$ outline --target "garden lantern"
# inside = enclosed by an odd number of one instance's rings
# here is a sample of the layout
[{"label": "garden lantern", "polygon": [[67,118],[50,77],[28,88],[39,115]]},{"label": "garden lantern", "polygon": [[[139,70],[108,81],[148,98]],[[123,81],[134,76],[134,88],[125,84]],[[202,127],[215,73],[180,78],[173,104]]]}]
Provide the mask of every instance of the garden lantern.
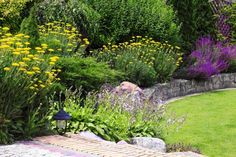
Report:
[{"label": "garden lantern", "polygon": [[61,135],[65,134],[66,133],[68,120],[72,119],[71,118],[71,116],[66,112],[62,109],[60,111],[56,113],[53,117],[54,120],[56,120],[56,126],[57,132]]}]

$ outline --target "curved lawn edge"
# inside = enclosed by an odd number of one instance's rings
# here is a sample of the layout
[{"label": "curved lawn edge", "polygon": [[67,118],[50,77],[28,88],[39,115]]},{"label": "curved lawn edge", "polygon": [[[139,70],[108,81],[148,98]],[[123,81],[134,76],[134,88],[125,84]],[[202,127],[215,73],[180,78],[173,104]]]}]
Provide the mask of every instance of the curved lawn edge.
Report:
[{"label": "curved lawn edge", "polygon": [[203,92],[191,94],[183,96],[177,97],[172,98],[162,103],[167,104],[168,104],[176,101],[185,99],[185,98],[197,96],[204,94],[211,93],[212,92],[229,91],[235,90],[236,92],[236,88],[223,88],[225,89],[220,89],[214,90]]}]

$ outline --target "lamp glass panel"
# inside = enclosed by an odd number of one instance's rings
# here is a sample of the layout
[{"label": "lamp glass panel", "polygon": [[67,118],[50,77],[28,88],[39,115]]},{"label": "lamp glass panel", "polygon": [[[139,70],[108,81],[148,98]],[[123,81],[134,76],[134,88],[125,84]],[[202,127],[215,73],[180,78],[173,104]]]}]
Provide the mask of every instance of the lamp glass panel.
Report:
[{"label": "lamp glass panel", "polygon": [[57,120],[56,123],[57,128],[60,129],[65,129],[66,127],[66,120]]}]

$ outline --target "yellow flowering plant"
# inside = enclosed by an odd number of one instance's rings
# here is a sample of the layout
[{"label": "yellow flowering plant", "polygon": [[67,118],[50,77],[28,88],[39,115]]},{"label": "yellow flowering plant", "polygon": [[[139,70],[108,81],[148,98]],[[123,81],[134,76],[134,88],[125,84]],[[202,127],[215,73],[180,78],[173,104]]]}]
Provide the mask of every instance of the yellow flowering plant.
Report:
[{"label": "yellow flowering plant", "polygon": [[[139,36],[133,36],[131,40],[127,42],[120,43],[116,45],[112,45],[110,42],[108,45],[104,45],[101,50],[94,54],[98,59],[100,61],[105,61],[109,63],[112,67],[120,69],[125,72],[129,74],[129,70],[135,68],[132,66],[138,63],[144,66],[149,67],[151,71],[155,70],[156,74],[156,78],[152,77],[159,82],[165,81],[171,77],[173,73],[180,65],[182,61],[182,55],[180,47],[169,44],[168,41],[162,43],[154,40],[151,38]],[[136,76],[131,76],[135,74],[132,72],[129,77],[138,77]],[[138,73],[137,71],[141,71],[137,67],[135,72]],[[135,82],[135,78],[131,81]],[[142,83],[137,82],[141,85]],[[147,73],[146,75],[151,75]]]},{"label": "yellow flowering plant", "polygon": [[52,49],[48,49],[48,52],[56,52],[63,55],[75,55],[75,54],[79,55],[83,55],[83,53],[87,47],[90,43],[87,38],[82,38],[82,34],[79,33],[79,32],[72,24],[63,22],[55,21],[53,21],[39,26],[40,38],[41,43],[45,43],[44,46],[47,47],[47,46],[51,48]]},{"label": "yellow flowering plant", "polygon": [[[2,131],[9,134],[5,137],[11,137],[10,134],[15,131],[17,130],[19,135],[26,136],[25,134],[28,134],[25,130],[31,130],[28,128],[34,129],[28,126],[27,120],[28,116],[37,108],[48,91],[51,85],[56,78],[59,69],[54,69],[54,64],[58,61],[59,57],[54,55],[46,58],[44,54],[49,50],[43,46],[38,50],[34,50],[29,47],[29,41],[28,43],[29,36],[20,33],[15,35],[8,32],[10,28],[4,27],[0,27],[0,89],[2,94],[0,96],[0,119],[4,119],[11,123],[8,125],[4,124],[0,129],[0,136],[1,134],[1,129],[6,131]],[[11,126],[18,126],[13,129],[12,130]],[[4,141],[0,139],[0,143],[4,143]],[[17,128],[23,126],[26,128]]]}]

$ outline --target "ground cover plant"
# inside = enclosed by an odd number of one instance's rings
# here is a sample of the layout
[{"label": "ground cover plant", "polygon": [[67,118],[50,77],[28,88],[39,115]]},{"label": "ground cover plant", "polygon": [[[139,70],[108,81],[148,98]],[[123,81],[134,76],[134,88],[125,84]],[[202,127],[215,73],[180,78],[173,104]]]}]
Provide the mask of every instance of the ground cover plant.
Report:
[{"label": "ground cover plant", "polygon": [[212,92],[204,94],[197,96],[190,97],[168,104],[167,111],[168,114],[175,113],[176,116],[185,115],[186,119],[182,126],[178,130],[170,128],[164,133],[167,133],[164,138],[168,144],[181,143],[187,145],[191,145],[196,148],[200,149],[201,153],[210,156],[232,157],[236,155],[235,146],[236,142],[235,138],[235,128],[236,130],[235,122],[236,120],[235,115],[236,107],[234,101],[236,97],[236,93],[235,89],[230,91]]},{"label": "ground cover plant", "polygon": [[[113,141],[117,142],[123,140],[128,141],[132,137],[160,137],[162,129],[161,123],[160,123],[163,119],[164,111],[164,107],[157,107],[155,103],[146,100],[138,102],[136,101],[132,101],[133,98],[132,95],[115,95],[106,91],[99,93],[89,93],[85,99],[81,97],[81,93],[75,94],[75,92],[67,91],[65,93],[65,100],[61,101],[51,101],[52,105],[52,115],[48,117],[50,122],[53,113],[57,112],[61,105],[63,105],[65,110],[73,116],[69,123],[69,130],[75,133],[79,133],[81,131],[90,131],[94,133],[102,138],[106,140]],[[52,128],[55,128],[55,124],[53,121]]]},{"label": "ground cover plant", "polygon": [[113,68],[123,71],[126,75],[128,80],[137,84],[140,86],[145,87],[152,85],[156,82],[164,82],[171,78],[173,73],[179,66],[182,61],[182,55],[180,47],[176,46],[170,45],[167,41],[163,43],[156,41],[151,38],[138,36],[134,36],[129,42],[120,43],[116,45],[107,44],[103,46],[102,50],[95,54],[99,61],[105,61],[109,63]]}]

